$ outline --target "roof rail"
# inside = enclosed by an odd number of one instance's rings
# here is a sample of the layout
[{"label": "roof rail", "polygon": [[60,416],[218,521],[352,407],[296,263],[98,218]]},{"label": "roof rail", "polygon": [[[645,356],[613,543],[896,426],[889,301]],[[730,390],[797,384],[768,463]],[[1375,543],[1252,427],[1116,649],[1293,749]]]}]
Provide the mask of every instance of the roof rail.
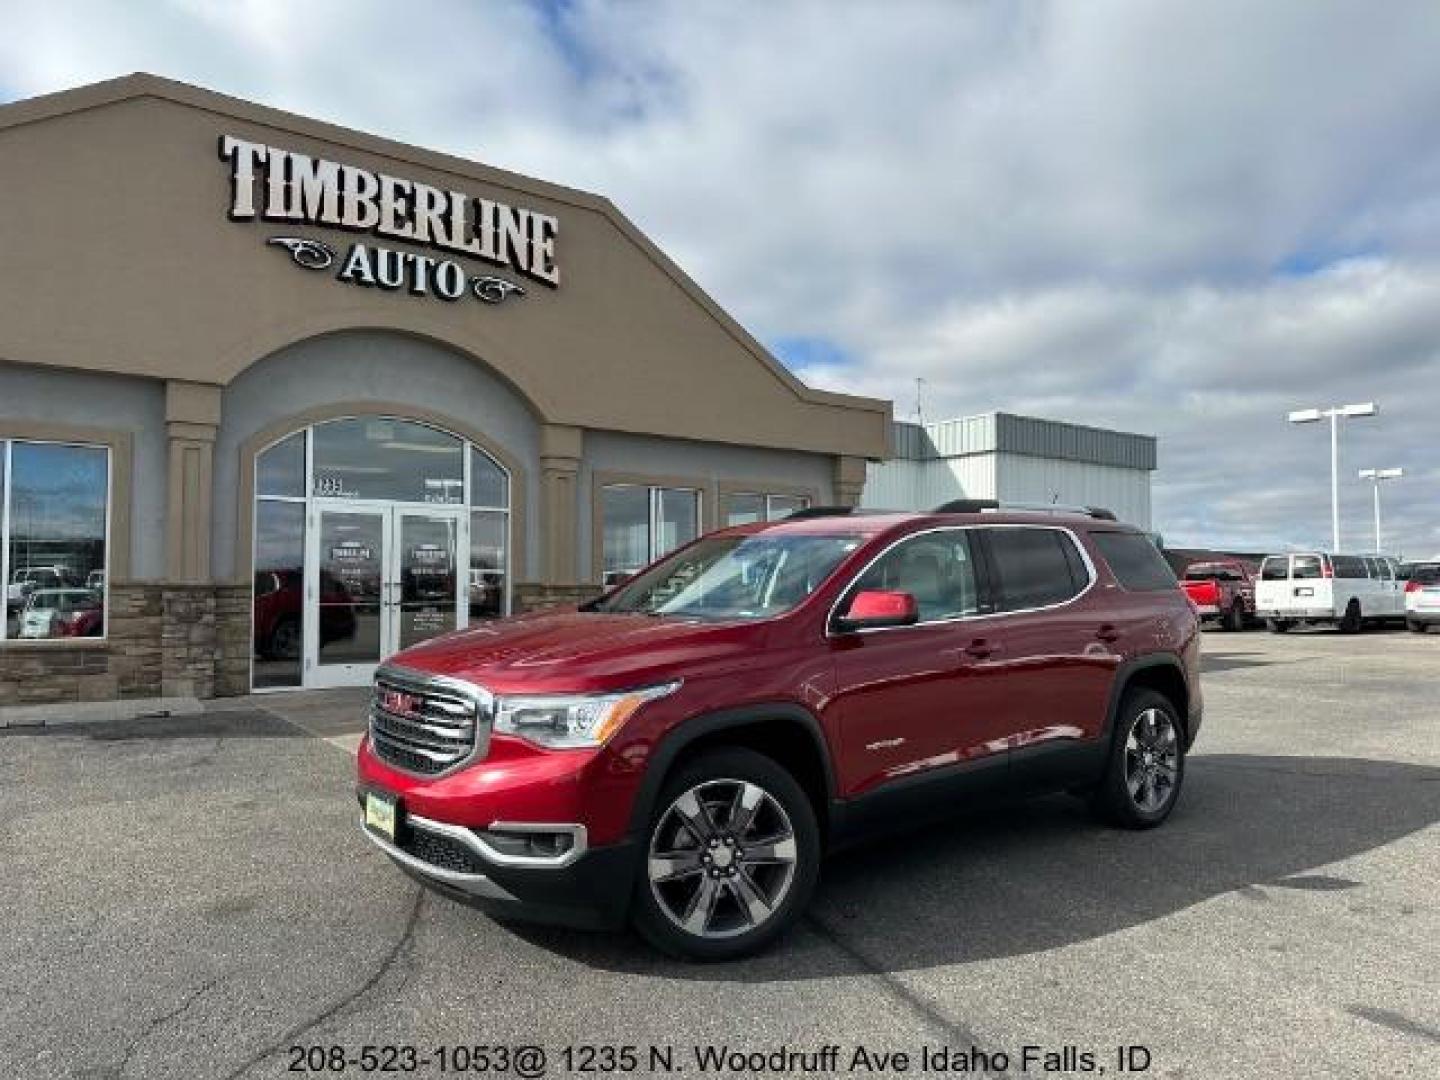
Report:
[{"label": "roof rail", "polygon": [[857,512],[855,507],[839,505],[835,506],[819,506],[805,507],[794,511],[781,520],[792,521],[838,516],[848,516]]},{"label": "roof rail", "polygon": [[1109,508],[1048,503],[1003,502],[993,499],[960,499],[948,501],[935,508],[931,513],[979,513],[1011,510],[1030,512],[1077,514],[1101,520],[1117,521],[1116,515]]}]

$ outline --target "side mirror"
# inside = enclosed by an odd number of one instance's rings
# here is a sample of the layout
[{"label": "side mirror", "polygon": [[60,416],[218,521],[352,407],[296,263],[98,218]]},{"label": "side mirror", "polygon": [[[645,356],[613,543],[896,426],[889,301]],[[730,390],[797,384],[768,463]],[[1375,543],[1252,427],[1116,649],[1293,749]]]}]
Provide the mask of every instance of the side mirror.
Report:
[{"label": "side mirror", "polygon": [[852,599],[846,612],[836,618],[836,630],[843,632],[913,625],[919,620],[918,605],[914,596],[908,592],[883,590],[867,590],[857,593]]}]

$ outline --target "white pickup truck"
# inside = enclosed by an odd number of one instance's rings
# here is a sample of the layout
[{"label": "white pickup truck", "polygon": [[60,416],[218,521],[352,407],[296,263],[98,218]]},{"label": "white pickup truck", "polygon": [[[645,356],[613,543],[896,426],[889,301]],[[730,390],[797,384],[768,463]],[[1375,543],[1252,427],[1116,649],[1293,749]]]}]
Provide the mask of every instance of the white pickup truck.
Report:
[{"label": "white pickup truck", "polygon": [[1256,615],[1265,620],[1271,632],[1283,633],[1298,623],[1335,625],[1342,633],[1358,632],[1365,623],[1405,618],[1403,582],[1398,578],[1396,561],[1388,556],[1352,555],[1306,552],[1265,557],[1256,587]]}]

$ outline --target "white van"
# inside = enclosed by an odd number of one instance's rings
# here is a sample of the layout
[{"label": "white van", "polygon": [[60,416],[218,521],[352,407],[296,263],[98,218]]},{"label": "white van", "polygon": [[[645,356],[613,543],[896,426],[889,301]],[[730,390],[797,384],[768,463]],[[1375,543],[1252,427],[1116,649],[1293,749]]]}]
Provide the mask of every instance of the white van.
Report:
[{"label": "white van", "polygon": [[1388,556],[1335,555],[1319,552],[1267,556],[1263,561],[1256,586],[1256,615],[1265,619],[1271,632],[1285,632],[1298,622],[1334,624],[1341,632],[1356,633],[1364,623],[1405,617],[1403,582],[1398,578],[1396,561]]}]

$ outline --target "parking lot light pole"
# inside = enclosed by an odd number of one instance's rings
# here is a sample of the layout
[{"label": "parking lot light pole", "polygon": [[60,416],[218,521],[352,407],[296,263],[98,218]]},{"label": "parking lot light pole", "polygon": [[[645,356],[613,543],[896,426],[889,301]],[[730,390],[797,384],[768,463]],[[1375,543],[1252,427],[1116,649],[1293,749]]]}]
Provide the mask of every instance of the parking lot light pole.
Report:
[{"label": "parking lot light pole", "polygon": [[1294,424],[1313,423],[1328,417],[1330,421],[1331,467],[1332,552],[1338,552],[1340,548],[1338,466],[1338,421],[1340,417],[1357,417],[1372,416],[1378,414],[1378,406],[1373,401],[1323,409],[1315,408],[1293,411],[1287,414],[1287,420]]},{"label": "parking lot light pole", "polygon": [[1383,481],[1401,478],[1404,474],[1402,467],[1381,469],[1363,469],[1359,471],[1359,478],[1372,480],[1373,492],[1375,537],[1375,551],[1378,555],[1383,549],[1382,543],[1381,502],[1380,490]]}]

